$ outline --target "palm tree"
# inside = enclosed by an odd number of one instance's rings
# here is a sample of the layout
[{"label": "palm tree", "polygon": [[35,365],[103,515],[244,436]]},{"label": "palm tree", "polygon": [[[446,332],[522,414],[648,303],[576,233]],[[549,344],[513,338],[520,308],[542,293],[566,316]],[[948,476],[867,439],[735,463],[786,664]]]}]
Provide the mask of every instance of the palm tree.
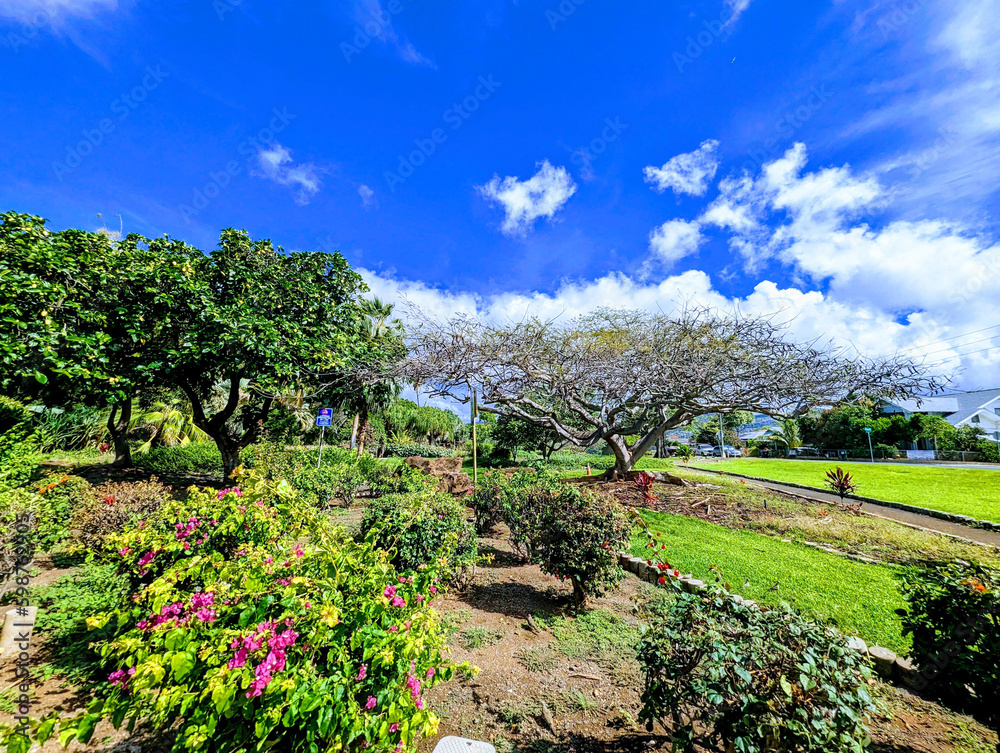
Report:
[{"label": "palm tree", "polygon": [[148,453],[155,445],[176,446],[185,446],[193,442],[210,441],[210,436],[195,426],[190,405],[186,410],[182,410],[183,402],[175,401],[170,403],[158,402],[136,418],[133,425],[149,427],[152,431],[150,438],[136,449],[136,453],[141,454]]},{"label": "palm tree", "polygon": [[800,430],[797,420],[790,418],[783,421],[781,430],[771,430],[771,437],[777,442],[784,445],[789,450],[802,446],[802,442]]}]

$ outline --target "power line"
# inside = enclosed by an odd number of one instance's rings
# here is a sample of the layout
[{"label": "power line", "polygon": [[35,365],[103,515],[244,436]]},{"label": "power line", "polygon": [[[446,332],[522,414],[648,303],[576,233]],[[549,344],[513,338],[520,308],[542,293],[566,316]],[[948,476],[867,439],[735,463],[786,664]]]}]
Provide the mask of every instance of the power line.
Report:
[{"label": "power line", "polygon": [[995,325],[978,330],[945,338],[922,345],[918,346],[914,346],[898,351],[901,353],[906,353],[914,350],[918,350],[954,340],[988,331],[994,329],[1000,328],[1000,324]]},{"label": "power line", "polygon": [[954,348],[959,348],[986,342],[991,341],[1000,335],[995,334],[982,339],[950,346],[936,350],[931,351],[927,353],[919,354],[919,357],[925,357],[937,353],[941,353]]},{"label": "power line", "polygon": [[956,355],[943,361],[924,365],[928,367],[932,367],[949,363],[957,358],[965,358],[965,357],[982,353],[1000,348],[1000,345],[999,345],[967,353],[956,354]]}]

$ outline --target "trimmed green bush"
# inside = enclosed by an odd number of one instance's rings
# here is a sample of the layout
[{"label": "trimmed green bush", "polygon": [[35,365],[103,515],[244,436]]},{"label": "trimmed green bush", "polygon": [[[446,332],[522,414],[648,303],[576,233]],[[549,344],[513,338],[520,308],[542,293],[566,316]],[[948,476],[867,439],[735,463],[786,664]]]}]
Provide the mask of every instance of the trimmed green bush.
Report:
[{"label": "trimmed green bush", "polygon": [[980,440],[976,449],[980,454],[982,462],[1000,463],[1000,443],[984,440]]},{"label": "trimmed green bush", "polygon": [[473,530],[466,520],[466,508],[462,502],[449,495],[433,491],[415,494],[390,494],[369,502],[361,527],[361,535],[370,537],[374,545],[391,553],[393,565],[402,572],[413,572],[444,559],[451,570],[457,572],[474,565],[477,560],[477,540]]},{"label": "trimmed green bush", "polygon": [[404,457],[410,457],[417,456],[432,459],[455,456],[455,451],[449,448],[424,444],[404,444],[393,442],[387,442],[385,445],[385,453],[387,456]]},{"label": "trimmed green bush", "polygon": [[688,752],[701,748],[757,753],[777,751],[864,753],[869,740],[864,717],[874,708],[866,688],[870,673],[865,656],[849,647],[843,634],[804,619],[788,608],[768,609],[747,603],[718,588],[695,594],[679,592],[673,602],[658,602],[651,607],[650,622],[639,645],[638,654],[645,680],[641,698],[643,707],[639,717],[651,731],[656,721],[671,728],[677,749]]},{"label": "trimmed green bush", "polygon": [[184,446],[162,447],[152,450],[148,453],[132,455],[134,464],[160,475],[211,474],[219,474],[223,466],[220,452],[214,443],[198,442]]},{"label": "trimmed green bush", "polygon": [[960,709],[972,711],[995,730],[1000,730],[1000,573],[974,564],[951,563],[910,570],[903,577],[903,591],[910,609],[902,611],[904,631],[913,635],[913,658],[920,672],[919,688],[924,688],[943,701]]}]

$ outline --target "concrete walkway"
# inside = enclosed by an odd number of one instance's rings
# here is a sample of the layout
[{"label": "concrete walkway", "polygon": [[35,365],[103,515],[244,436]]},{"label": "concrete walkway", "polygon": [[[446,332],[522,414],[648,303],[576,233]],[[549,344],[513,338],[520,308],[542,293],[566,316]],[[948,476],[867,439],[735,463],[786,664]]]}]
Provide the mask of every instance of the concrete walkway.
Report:
[{"label": "concrete walkway", "polygon": [[[873,516],[893,520],[900,523],[922,529],[981,544],[1000,548],[1000,532],[983,530],[909,511],[881,505],[866,500],[862,506],[862,511]],[[744,479],[747,483],[809,500],[840,505],[840,499],[836,494],[818,490],[805,489],[776,482],[759,480],[727,472],[725,475]],[[723,476],[721,472],[692,467],[690,470]]]}]

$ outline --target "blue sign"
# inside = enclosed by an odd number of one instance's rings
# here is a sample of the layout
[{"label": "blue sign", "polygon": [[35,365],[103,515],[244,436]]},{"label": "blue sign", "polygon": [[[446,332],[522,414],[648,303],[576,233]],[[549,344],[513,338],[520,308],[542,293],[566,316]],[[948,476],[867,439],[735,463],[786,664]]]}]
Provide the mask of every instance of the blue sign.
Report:
[{"label": "blue sign", "polygon": [[332,426],[333,410],[328,408],[320,409],[316,422],[316,427],[328,427]]},{"label": "blue sign", "polygon": [[869,427],[865,427],[864,430],[866,433],[871,434],[873,430],[873,429]]}]

